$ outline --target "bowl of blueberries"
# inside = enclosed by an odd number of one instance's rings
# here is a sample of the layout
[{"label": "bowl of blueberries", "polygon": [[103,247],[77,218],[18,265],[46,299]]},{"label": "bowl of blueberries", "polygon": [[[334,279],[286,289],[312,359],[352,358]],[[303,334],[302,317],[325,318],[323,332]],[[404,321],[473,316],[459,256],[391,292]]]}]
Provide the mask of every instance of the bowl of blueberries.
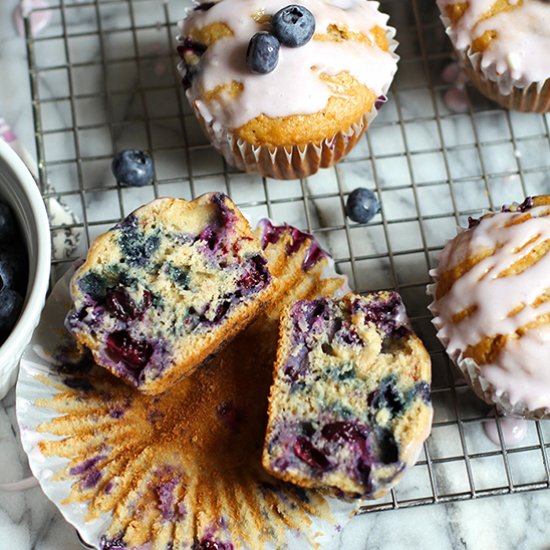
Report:
[{"label": "bowl of blueberries", "polygon": [[29,342],[40,317],[49,283],[51,253],[49,223],[42,198],[35,181],[21,160],[5,142],[0,139],[0,399],[4,397],[16,380],[18,363],[21,355]]}]

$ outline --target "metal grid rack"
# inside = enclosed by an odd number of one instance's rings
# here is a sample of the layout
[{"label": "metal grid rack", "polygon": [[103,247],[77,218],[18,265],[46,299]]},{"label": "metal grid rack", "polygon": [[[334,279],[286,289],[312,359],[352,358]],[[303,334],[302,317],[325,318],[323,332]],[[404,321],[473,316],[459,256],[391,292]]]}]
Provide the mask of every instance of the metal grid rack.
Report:
[{"label": "metal grid rack", "polygon": [[[513,113],[498,109],[467,86],[468,103],[459,107],[466,112],[451,111],[444,100],[454,86],[443,81],[441,72],[453,59],[433,0],[382,0],[382,9],[391,15],[391,24],[398,29],[400,68],[389,99],[364,139],[343,163],[303,181],[279,182],[239,173],[226,166],[201,135],[180,86],[174,50],[177,21],[185,14],[182,0],[51,0],[52,23],[39,36],[33,36],[29,17],[25,22],[41,187],[45,198],[57,197],[73,210],[81,222],[68,226],[52,226],[52,233],[69,230],[81,234],[80,246],[66,257],[56,256],[52,278],[56,278],[74,258],[84,254],[92,239],[142,203],[161,195],[191,198],[210,189],[227,192],[248,215],[286,221],[313,233],[333,254],[338,271],[349,275],[351,286],[360,292],[391,287],[402,293],[414,326],[432,355],[435,416],[432,434],[416,467],[387,498],[370,504],[364,511],[376,511],[548,488],[550,479],[547,449],[550,445],[550,429],[544,422],[530,422],[527,436],[519,445],[505,445],[499,421],[500,446],[492,443],[482,433],[490,408],[479,401],[456,375],[435,336],[428,311],[425,289],[436,253],[469,215],[549,189],[550,137],[548,117]],[[139,189],[120,189],[110,174],[110,161],[115,151],[129,146],[149,150],[155,159],[158,174],[153,186]],[[352,223],[343,214],[347,194],[358,185],[374,188],[381,199],[382,214],[366,226]]]}]

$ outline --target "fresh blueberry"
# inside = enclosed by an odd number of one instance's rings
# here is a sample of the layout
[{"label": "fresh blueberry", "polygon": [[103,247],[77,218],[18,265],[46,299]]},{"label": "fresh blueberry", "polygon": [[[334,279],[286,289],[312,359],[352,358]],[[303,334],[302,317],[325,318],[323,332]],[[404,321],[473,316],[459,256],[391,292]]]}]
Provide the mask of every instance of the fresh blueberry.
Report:
[{"label": "fresh blueberry", "polygon": [[371,221],[376,214],[380,212],[380,204],[374,192],[365,188],[358,188],[350,193],[347,200],[346,209],[347,216],[353,221],[360,223],[367,223]]},{"label": "fresh blueberry", "polygon": [[13,288],[14,280],[14,270],[9,261],[1,257],[0,258],[0,292],[5,288]]},{"label": "fresh blueberry", "polygon": [[112,171],[117,181],[121,185],[126,186],[139,187],[151,184],[154,178],[154,167],[152,158],[146,153],[140,150],[131,149],[127,149],[119,152],[114,158],[112,162]]},{"label": "fresh blueberry", "polygon": [[23,300],[17,292],[5,287],[0,293],[0,333],[9,331],[15,324],[20,313],[23,302]]},{"label": "fresh blueberry", "polygon": [[0,244],[0,260],[7,262],[13,274],[10,288],[17,291],[21,294],[25,294],[26,290],[28,274],[28,262],[26,250],[23,244],[19,240],[15,240],[9,243],[4,243]]},{"label": "fresh blueberry", "polygon": [[272,32],[281,44],[290,47],[297,47],[305,45],[312,37],[315,31],[315,19],[312,13],[306,7],[299,5],[289,5],[278,11],[272,18],[271,24]]},{"label": "fresh blueberry", "polygon": [[13,238],[16,234],[16,222],[14,218],[13,214],[10,208],[4,203],[0,203],[0,241],[6,241]]},{"label": "fresh blueberry", "polygon": [[271,34],[267,32],[259,32],[252,37],[249,43],[246,55],[246,61],[247,65],[252,72],[260,74],[266,74],[272,72],[276,67],[278,63],[279,49],[279,41]]}]

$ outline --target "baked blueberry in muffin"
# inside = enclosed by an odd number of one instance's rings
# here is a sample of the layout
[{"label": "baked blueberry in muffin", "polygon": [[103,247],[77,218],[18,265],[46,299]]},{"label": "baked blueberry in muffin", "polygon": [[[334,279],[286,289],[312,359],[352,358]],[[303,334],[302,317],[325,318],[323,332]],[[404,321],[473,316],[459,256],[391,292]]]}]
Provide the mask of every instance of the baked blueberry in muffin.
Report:
[{"label": "baked blueberry in muffin", "polygon": [[138,209],[94,242],[83,265],[76,272],[71,283],[72,309],[67,316],[66,325],[80,344],[91,351],[96,362],[143,392],[153,394],[163,392],[181,377],[192,371],[254,318],[272,294],[271,278],[263,252],[247,221],[228,197],[220,193],[209,193],[191,201],[168,198],[156,200]]},{"label": "baked blueberry in muffin", "polygon": [[430,359],[422,344],[410,328],[402,301],[396,292],[377,292],[364,297],[350,294],[339,300],[332,299],[302,300],[285,309],[281,317],[279,346],[269,401],[269,418],[263,454],[263,467],[274,476],[304,487],[320,488],[345,497],[378,498],[387,492],[398,480],[406,468],[414,463],[431,426],[432,410],[430,396]]}]

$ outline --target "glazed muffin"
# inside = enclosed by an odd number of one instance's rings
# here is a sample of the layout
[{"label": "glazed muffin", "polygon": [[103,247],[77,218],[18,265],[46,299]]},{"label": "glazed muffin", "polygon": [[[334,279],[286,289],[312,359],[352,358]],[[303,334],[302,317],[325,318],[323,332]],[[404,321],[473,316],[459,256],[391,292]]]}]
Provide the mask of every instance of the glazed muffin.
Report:
[{"label": "glazed muffin", "polygon": [[271,280],[265,256],[247,221],[228,197],[220,193],[208,193],[190,202],[180,199],[158,199],[138,209],[94,242],[83,265],[76,272],[71,283],[72,309],[67,316],[66,325],[79,344],[91,351],[96,362],[144,393],[155,394],[165,391],[183,376],[188,374],[249,323],[266,304],[272,292]]},{"label": "glazed muffin", "polygon": [[550,60],[547,54],[550,44],[550,5],[543,0],[437,0],[447,31],[470,79],[483,94],[505,107],[521,111],[546,112],[550,110]]},{"label": "glazed muffin", "polygon": [[212,143],[224,156],[229,163],[241,169],[280,179],[304,177],[333,164],[345,156],[357,142],[383,102],[397,67],[393,29],[387,26],[388,17],[378,11],[378,2],[359,0],[334,1],[304,0],[298,5],[288,5],[284,0],[222,0],[200,4],[182,21],[179,51],[182,60],[180,67],[189,100],[199,121]]},{"label": "glazed muffin", "polygon": [[435,300],[431,306],[439,338],[477,395],[490,404],[496,404],[505,413],[533,418],[547,417],[550,410],[550,372],[547,366],[550,353],[550,195],[527,198],[524,203],[506,208],[501,212],[488,214],[477,220],[472,220],[471,227],[460,233],[446,245],[439,258],[439,265],[432,273],[437,282],[430,290]]},{"label": "glazed muffin", "polygon": [[379,292],[361,296],[349,294],[339,301],[331,298],[298,301],[284,310],[281,319],[279,344],[269,402],[269,417],[263,453],[263,466],[271,475],[307,488],[319,488],[340,496],[370,498],[380,498],[397,482],[407,467],[413,465],[431,428],[432,410],[430,395],[430,358],[422,344],[410,328],[402,301],[396,292]]}]

